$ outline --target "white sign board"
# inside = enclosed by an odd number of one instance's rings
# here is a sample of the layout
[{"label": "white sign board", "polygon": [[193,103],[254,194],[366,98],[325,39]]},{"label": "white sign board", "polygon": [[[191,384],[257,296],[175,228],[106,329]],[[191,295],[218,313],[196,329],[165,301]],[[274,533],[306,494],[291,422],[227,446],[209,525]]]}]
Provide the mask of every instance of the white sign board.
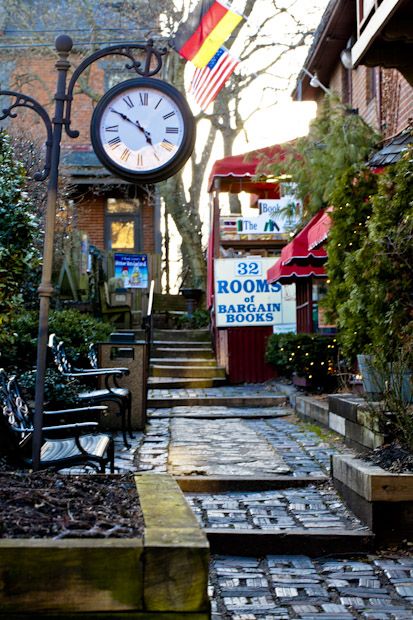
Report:
[{"label": "white sign board", "polygon": [[257,217],[243,217],[237,219],[237,234],[271,234],[283,232],[277,223],[275,219],[273,219],[271,215],[264,214]]},{"label": "white sign board", "polygon": [[[259,216],[253,217],[242,217],[237,220],[237,232],[243,234],[269,234],[284,233],[290,231],[297,223],[297,219],[299,211],[300,203],[292,196],[287,195],[279,199],[258,199],[259,212]],[[294,204],[296,213],[291,217],[287,216],[285,210],[287,206]]]},{"label": "white sign board", "polygon": [[268,284],[266,277],[267,270],[275,264],[275,258],[249,257],[231,259],[215,259],[214,266],[215,277],[214,286],[215,314],[217,327],[243,327],[248,326],[279,325],[285,323],[295,323],[295,297],[285,307],[280,283]]},{"label": "white sign board", "polygon": [[296,293],[295,284],[289,284],[287,285],[282,285],[282,289],[281,294],[282,296],[281,311],[278,323],[274,324],[273,329],[273,333],[290,333],[288,332],[296,333]]}]

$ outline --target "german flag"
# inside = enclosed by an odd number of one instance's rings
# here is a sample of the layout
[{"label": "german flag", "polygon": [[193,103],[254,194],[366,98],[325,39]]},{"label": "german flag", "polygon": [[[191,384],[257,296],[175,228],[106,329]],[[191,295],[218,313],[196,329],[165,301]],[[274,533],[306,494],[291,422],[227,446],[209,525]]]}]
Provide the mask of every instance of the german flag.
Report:
[{"label": "german flag", "polygon": [[198,68],[204,68],[218,50],[222,44],[230,35],[243,18],[243,16],[233,11],[218,0],[201,0],[186,22],[179,27],[173,39],[172,46],[181,56],[190,61]]}]

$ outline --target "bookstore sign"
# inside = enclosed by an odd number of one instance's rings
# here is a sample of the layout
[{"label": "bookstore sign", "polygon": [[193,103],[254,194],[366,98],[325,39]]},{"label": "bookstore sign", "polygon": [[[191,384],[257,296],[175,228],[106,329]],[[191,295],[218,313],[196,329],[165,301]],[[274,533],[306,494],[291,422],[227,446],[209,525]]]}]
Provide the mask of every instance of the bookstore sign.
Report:
[{"label": "bookstore sign", "polygon": [[266,278],[267,270],[274,265],[274,258],[248,257],[240,259],[215,259],[215,314],[217,327],[235,327],[277,325],[288,322],[295,321],[295,301],[286,303],[283,297],[283,288],[279,283],[269,284]]}]

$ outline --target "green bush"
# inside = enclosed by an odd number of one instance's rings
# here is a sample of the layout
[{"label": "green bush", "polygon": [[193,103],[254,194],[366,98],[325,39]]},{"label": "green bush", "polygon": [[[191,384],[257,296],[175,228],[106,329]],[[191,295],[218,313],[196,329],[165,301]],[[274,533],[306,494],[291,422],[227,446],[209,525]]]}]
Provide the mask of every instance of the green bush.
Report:
[{"label": "green bush", "polygon": [[[48,368],[45,373],[44,399],[47,409],[53,409],[68,408],[78,406],[80,402],[78,396],[84,388],[80,382],[75,379],[65,379],[59,371]],[[21,374],[18,378],[18,382],[26,398],[33,401],[35,397],[36,372],[35,369]]]},{"label": "green bush", "polygon": [[[378,176],[376,190],[365,199],[369,201],[370,215],[363,222],[363,233],[351,248],[349,242],[355,235],[346,234],[344,227],[339,240],[340,227],[335,232],[336,222],[333,215],[334,224],[328,243],[328,259],[327,267],[330,280],[336,279],[337,274],[331,270],[332,260],[337,258],[341,260],[342,284],[342,294],[336,307],[340,341],[345,356],[351,359],[358,353],[375,353],[382,351],[389,362],[398,357],[400,348],[413,333],[413,308],[412,299],[413,277],[413,148],[409,148],[400,160]],[[330,244],[339,241],[346,251],[336,256],[336,249]],[[347,217],[346,211],[342,217]],[[327,302],[332,299],[327,296]]]},{"label": "green bush", "polygon": [[208,327],[210,323],[210,315],[208,310],[204,309],[196,309],[191,316],[187,313],[181,316],[176,319],[177,329],[196,329]]},{"label": "green bush", "polygon": [[266,361],[275,366],[280,374],[291,377],[293,373],[300,377],[304,377],[310,384],[316,387],[328,387],[336,372],[337,346],[336,336],[313,334],[299,334],[288,333],[271,335],[267,342]]},{"label": "green bush", "polygon": [[10,138],[4,131],[0,129],[0,281],[0,348],[7,349],[13,345],[15,338],[14,333],[10,326],[14,315],[23,307],[24,301],[23,295],[36,272],[40,259],[36,244],[39,237],[39,222],[36,216],[34,207],[25,189],[26,174],[22,164],[15,157]]},{"label": "green bush", "polygon": [[[85,365],[87,356],[88,343],[106,340],[112,330],[112,325],[95,318],[88,314],[72,310],[52,311],[49,316],[49,333],[56,333],[57,337],[64,341],[66,351],[69,357],[80,365]],[[0,365],[9,370],[16,369],[20,372],[31,369],[35,366],[37,352],[38,314],[34,311],[21,311],[11,322],[10,329],[15,335],[13,344],[1,350]]]}]

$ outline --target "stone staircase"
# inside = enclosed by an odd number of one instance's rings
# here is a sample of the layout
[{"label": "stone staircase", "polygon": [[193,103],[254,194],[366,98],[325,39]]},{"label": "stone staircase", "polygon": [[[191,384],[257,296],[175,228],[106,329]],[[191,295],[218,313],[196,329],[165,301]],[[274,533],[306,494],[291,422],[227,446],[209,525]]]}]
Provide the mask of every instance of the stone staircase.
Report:
[{"label": "stone staircase", "polygon": [[208,329],[181,330],[165,329],[155,329],[153,333],[153,343],[151,352],[150,367],[149,388],[163,389],[188,388],[203,388],[218,387],[225,384],[226,380],[224,368],[217,366],[216,360],[211,344],[210,333]]}]

